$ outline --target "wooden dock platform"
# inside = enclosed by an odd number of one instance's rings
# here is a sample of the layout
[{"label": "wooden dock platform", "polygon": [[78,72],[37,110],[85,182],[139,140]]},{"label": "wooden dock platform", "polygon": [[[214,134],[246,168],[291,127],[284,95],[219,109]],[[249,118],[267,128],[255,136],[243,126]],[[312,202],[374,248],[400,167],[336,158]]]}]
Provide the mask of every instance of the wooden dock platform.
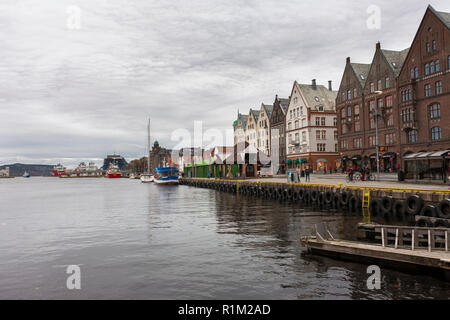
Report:
[{"label": "wooden dock platform", "polygon": [[[437,271],[443,275],[446,280],[450,280],[450,252],[448,248],[448,230],[423,230],[426,228],[409,228],[411,231],[411,237],[408,245],[399,240],[399,233],[403,238],[408,227],[376,226],[381,229],[382,244],[340,240],[334,239],[326,227],[323,232],[319,232],[316,225],[316,236],[305,236],[301,237],[301,242],[303,246],[307,248],[309,252],[329,256],[340,259],[369,263],[378,263],[383,265],[394,266],[416,267],[430,269]],[[427,234],[429,238],[425,239],[428,245],[421,246],[417,234]],[[397,236],[393,243],[387,235],[388,229],[394,229]],[[437,242],[436,238],[441,238]]]}]

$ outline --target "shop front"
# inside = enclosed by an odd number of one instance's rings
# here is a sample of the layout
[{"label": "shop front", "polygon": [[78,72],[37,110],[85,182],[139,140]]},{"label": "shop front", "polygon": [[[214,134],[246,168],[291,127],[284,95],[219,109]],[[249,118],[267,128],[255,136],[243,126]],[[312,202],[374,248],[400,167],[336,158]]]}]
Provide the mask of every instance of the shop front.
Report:
[{"label": "shop front", "polygon": [[396,153],[389,152],[391,153],[385,153],[382,157],[381,164],[381,168],[383,172],[396,172],[397,170],[397,157]]},{"label": "shop front", "polygon": [[416,153],[409,153],[404,156],[404,163],[405,179],[420,181],[440,181],[445,183],[449,183],[450,173],[450,149],[445,151],[422,152]]}]

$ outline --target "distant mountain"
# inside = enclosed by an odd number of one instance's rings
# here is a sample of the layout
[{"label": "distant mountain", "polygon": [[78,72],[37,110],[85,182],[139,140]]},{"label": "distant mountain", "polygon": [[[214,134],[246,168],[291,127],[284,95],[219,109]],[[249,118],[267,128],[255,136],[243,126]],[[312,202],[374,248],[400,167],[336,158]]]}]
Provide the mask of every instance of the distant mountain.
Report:
[{"label": "distant mountain", "polygon": [[10,176],[22,176],[25,171],[27,171],[32,176],[51,176],[51,170],[52,172],[54,166],[52,165],[29,164],[14,163],[16,164],[4,165],[0,166],[0,169],[5,169],[3,168],[9,167],[10,171]]}]

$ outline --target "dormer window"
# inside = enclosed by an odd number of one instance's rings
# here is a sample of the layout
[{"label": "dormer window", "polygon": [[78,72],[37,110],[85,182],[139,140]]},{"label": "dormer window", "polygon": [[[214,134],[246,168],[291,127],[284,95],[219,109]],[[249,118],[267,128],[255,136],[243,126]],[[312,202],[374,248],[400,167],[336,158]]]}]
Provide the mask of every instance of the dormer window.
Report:
[{"label": "dormer window", "polygon": [[321,104],[318,109],[319,109],[319,111],[323,112],[324,110],[324,108]]}]

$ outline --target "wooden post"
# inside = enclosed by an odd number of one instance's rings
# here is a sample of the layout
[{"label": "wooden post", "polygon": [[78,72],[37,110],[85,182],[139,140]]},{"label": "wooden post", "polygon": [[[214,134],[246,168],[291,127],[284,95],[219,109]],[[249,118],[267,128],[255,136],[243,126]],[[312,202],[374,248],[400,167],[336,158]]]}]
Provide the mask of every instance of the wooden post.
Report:
[{"label": "wooden post", "polygon": [[396,232],[395,243],[395,247],[397,250],[398,244],[398,238],[399,234],[399,230],[397,227]]},{"label": "wooden post", "polygon": [[383,227],[382,226],[381,231],[382,243],[382,247],[385,247],[385,231]]},{"label": "wooden post", "polygon": [[411,232],[412,236],[411,241],[412,251],[414,251],[415,243],[415,229],[412,229],[412,234]]},{"label": "wooden post", "polygon": [[445,231],[445,251],[448,252],[448,241],[449,243],[448,238],[448,231]]},{"label": "wooden post", "polygon": [[432,230],[428,229],[428,252],[431,252],[431,231]]}]

